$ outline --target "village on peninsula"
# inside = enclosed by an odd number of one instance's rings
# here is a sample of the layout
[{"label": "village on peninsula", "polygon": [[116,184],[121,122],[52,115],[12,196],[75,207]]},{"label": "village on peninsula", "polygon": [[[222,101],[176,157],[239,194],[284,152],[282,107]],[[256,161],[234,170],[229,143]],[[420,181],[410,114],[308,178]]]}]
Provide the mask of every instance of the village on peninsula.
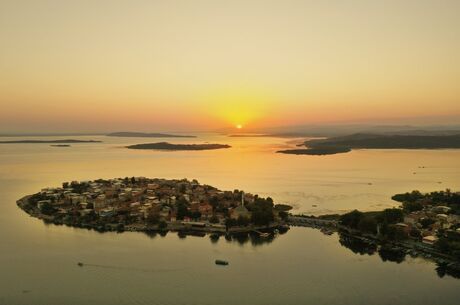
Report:
[{"label": "village on peninsula", "polygon": [[61,187],[48,187],[35,194],[26,196],[17,201],[18,206],[32,216],[42,219],[46,222],[103,231],[191,231],[218,234],[256,232],[263,236],[275,230],[289,229],[286,223],[290,206],[282,204],[275,205],[270,197],[264,198],[238,190],[230,191],[221,191],[214,187],[200,184],[195,180],[178,180],[154,179],[143,177],[126,177],[104,180],[63,182]]}]

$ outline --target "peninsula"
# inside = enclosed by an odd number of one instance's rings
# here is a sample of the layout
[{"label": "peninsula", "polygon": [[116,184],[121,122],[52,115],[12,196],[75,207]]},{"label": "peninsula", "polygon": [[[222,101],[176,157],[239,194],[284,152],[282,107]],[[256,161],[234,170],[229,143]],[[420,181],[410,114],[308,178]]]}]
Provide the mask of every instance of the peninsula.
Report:
[{"label": "peninsula", "polygon": [[270,197],[264,198],[238,190],[230,191],[221,191],[214,187],[200,184],[195,180],[190,181],[185,179],[179,180],[153,179],[142,177],[125,177],[106,180],[100,179],[94,181],[68,182],[63,183],[61,187],[45,188],[35,194],[24,197],[17,201],[18,206],[32,216],[50,223],[93,229],[100,231],[189,231],[210,232],[218,234],[253,232],[286,227],[285,223],[290,207],[283,204],[275,205]]},{"label": "peninsula", "polygon": [[110,133],[105,136],[116,137],[138,137],[157,138],[194,138],[197,136],[189,135],[180,135],[174,134],[154,133],[134,132],[113,132],[115,133]]},{"label": "peninsula", "polygon": [[64,144],[83,143],[99,143],[103,141],[93,140],[83,140],[69,139],[65,139],[63,140],[16,140],[4,141],[0,141],[0,144],[51,144]]},{"label": "peninsula", "polygon": [[230,145],[222,144],[211,144],[207,143],[203,144],[174,144],[166,142],[160,142],[156,143],[150,143],[131,145],[125,148],[133,149],[156,150],[180,151],[189,150],[193,151],[202,150],[212,150],[217,149],[230,148]]},{"label": "peninsula", "polygon": [[298,146],[306,146],[306,149],[292,149],[277,151],[281,153],[319,155],[342,153],[348,152],[354,149],[460,149],[460,134],[452,135],[392,135],[370,134],[354,134],[347,136],[342,136],[322,139],[309,140]]}]

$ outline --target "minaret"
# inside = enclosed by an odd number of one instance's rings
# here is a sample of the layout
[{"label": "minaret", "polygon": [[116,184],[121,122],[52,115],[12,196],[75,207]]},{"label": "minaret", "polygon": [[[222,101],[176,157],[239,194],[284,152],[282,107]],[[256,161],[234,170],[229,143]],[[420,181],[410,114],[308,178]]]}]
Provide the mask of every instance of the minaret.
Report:
[{"label": "minaret", "polygon": [[241,195],[242,193],[241,198],[241,204],[244,208],[244,193],[242,190]]}]

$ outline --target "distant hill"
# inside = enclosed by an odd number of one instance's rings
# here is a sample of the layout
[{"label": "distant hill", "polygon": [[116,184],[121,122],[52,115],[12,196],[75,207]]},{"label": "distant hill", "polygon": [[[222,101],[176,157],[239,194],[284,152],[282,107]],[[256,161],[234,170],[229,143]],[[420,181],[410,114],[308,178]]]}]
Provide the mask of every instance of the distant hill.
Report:
[{"label": "distant hill", "polygon": [[110,133],[105,136],[118,137],[139,137],[158,138],[194,138],[197,136],[189,135],[182,135],[172,134],[154,133],[134,132],[113,132],[115,133]]},{"label": "distant hill", "polygon": [[[399,125],[379,124],[375,125],[369,124],[335,124],[313,125],[304,125],[278,126],[259,128],[245,128],[243,132],[250,134],[256,134],[268,136],[281,137],[331,137],[344,136],[353,134],[362,133],[385,135],[451,135],[460,134],[460,123],[455,124],[435,125]],[[224,134],[235,134],[234,128],[224,128],[215,131]]]},{"label": "distant hill", "polygon": [[460,148],[460,134],[452,135],[399,135],[388,135],[366,134],[352,134],[354,135],[327,138],[329,139],[313,140],[305,141],[305,146],[312,148],[337,147],[344,147],[354,149],[419,149],[455,148]]},{"label": "distant hill", "polygon": [[222,144],[173,144],[165,142],[160,142],[156,143],[151,143],[139,144],[127,146],[127,148],[132,149],[136,149],[159,150],[168,150],[172,151],[187,150],[195,151],[200,150],[209,150],[226,148],[230,148],[230,145]]}]

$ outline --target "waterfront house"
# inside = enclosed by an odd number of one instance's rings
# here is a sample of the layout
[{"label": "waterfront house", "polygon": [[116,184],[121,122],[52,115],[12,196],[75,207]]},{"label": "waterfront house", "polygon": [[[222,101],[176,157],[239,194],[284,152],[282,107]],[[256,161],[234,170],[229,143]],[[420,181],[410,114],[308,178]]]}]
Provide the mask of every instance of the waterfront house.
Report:
[{"label": "waterfront house", "polygon": [[430,245],[432,245],[437,241],[437,237],[436,237],[433,235],[427,235],[429,236],[424,236],[422,240],[423,243]]}]

